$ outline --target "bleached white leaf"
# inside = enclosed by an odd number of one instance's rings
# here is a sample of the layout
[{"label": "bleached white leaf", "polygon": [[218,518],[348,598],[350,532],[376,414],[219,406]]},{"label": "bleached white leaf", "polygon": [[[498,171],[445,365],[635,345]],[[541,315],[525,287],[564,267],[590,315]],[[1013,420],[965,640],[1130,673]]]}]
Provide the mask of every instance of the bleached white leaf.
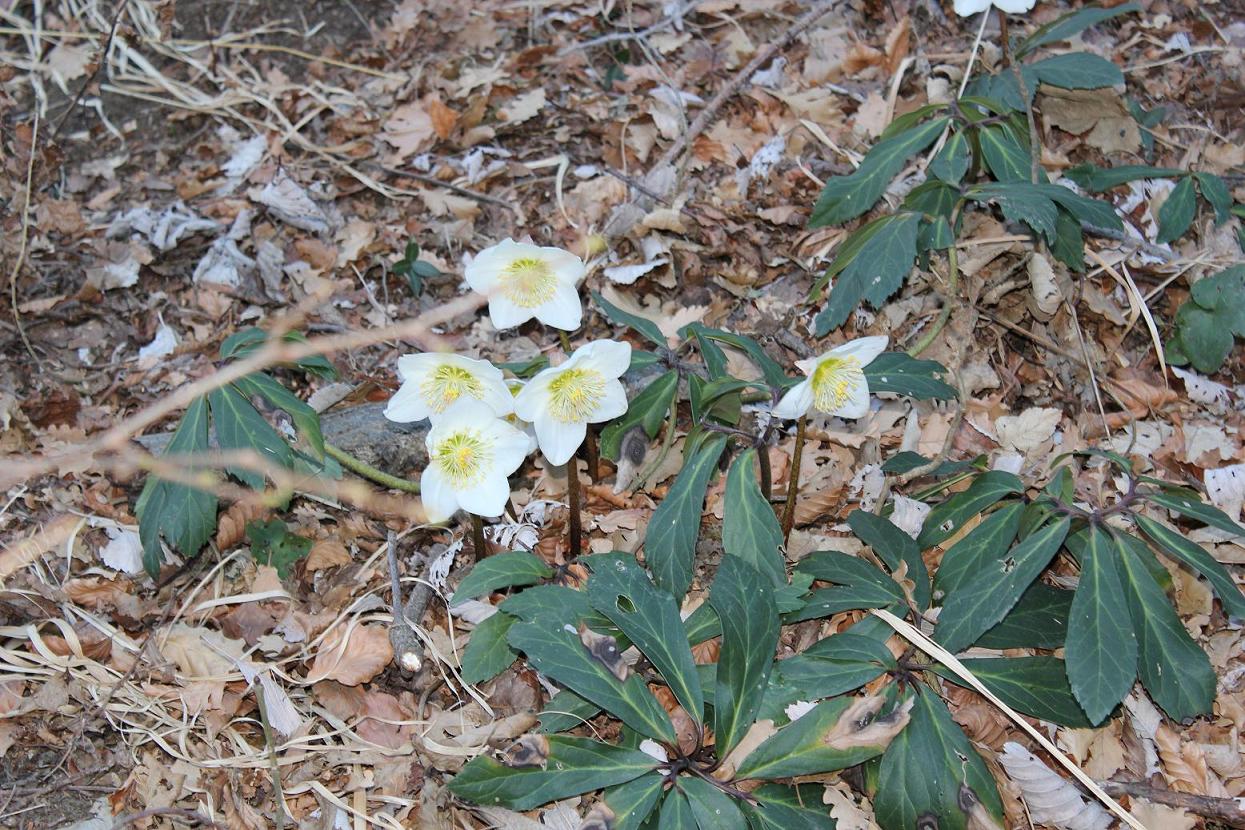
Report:
[{"label": "bleached white leaf", "polygon": [[754,73],[750,79],[750,83],[760,86],[778,89],[783,85],[785,68],[787,64],[787,58],[778,55],[769,66]]},{"label": "bleached white leaf", "polygon": [[1023,454],[1012,452],[1007,453],[1003,453],[994,458],[991,463],[991,469],[1007,472],[1014,474],[1019,474],[1024,465],[1025,458]]},{"label": "bleached white leaf", "polygon": [[1204,473],[1204,480],[1209,498],[1213,504],[1234,520],[1239,519],[1245,502],[1245,464],[1237,464],[1213,469],[1207,469]]},{"label": "bleached white leaf", "polygon": [[253,200],[266,206],[272,214],[285,223],[297,228],[315,233],[327,233],[330,228],[328,218],[303,187],[299,184],[284,170],[280,170],[269,183],[261,189],[252,189],[249,194]]},{"label": "bleached white leaf", "polygon": [[1034,825],[1046,825],[1057,830],[1108,830],[1113,822],[1111,815],[1095,801],[1088,801],[1074,784],[1058,775],[1028,750],[1016,742],[1007,742],[998,758],[1008,775],[1019,787],[1029,810],[1030,817]]},{"label": "bleached white leaf", "polygon": [[231,156],[222,167],[222,171],[229,179],[240,180],[249,174],[262,161],[267,145],[267,141],[265,135],[255,135],[248,139],[235,141],[230,148]]},{"label": "bleached white leaf", "polygon": [[634,283],[638,278],[669,262],[666,257],[658,257],[643,263],[630,265],[611,266],[604,269],[604,275],[616,284],[630,285]]},{"label": "bleached white leaf", "polygon": [[1161,772],[1155,739],[1159,727],[1163,721],[1163,716],[1146,696],[1134,691],[1127,696],[1123,702],[1129,716],[1131,726],[1144,751],[1147,776]]},{"label": "bleached white leaf", "polygon": [[890,517],[890,522],[914,539],[920,534],[926,518],[931,509],[930,505],[915,499],[896,494],[892,500],[894,509]]},{"label": "bleached white leaf", "polygon": [[178,339],[174,330],[161,320],[159,328],[151,342],[140,348],[138,356],[140,367],[154,365],[159,359],[171,355],[178,345]]},{"label": "bleached white leaf", "polygon": [[1041,313],[1049,316],[1054,314],[1058,309],[1062,301],[1062,295],[1054,269],[1047,258],[1040,253],[1034,252],[1030,257],[1027,266],[1028,275],[1035,304]]},{"label": "bleached white leaf", "polygon": [[462,619],[467,622],[477,625],[497,613],[497,607],[489,603],[473,599],[457,604],[450,609],[450,613],[454,616]]},{"label": "bleached white leaf", "polygon": [[785,707],[784,712],[790,721],[794,722],[817,706],[816,701],[797,701]]},{"label": "bleached white leaf", "polygon": [[1062,410],[1051,408],[1033,407],[1023,411],[1018,415],[1001,416],[995,420],[995,431],[1000,443],[1004,448],[1027,454],[1037,449],[1050,440],[1063,415]]},{"label": "bleached white leaf", "polygon": [[1188,370],[1172,366],[1172,371],[1184,381],[1188,397],[1192,402],[1201,403],[1222,407],[1228,405],[1230,398],[1230,392],[1227,386],[1209,379],[1192,370]]},{"label": "bleached white leaf", "polygon": [[104,529],[111,539],[99,552],[100,558],[106,567],[128,574],[135,574],[143,569],[143,552],[139,534],[134,531],[109,526]]},{"label": "bleached white leaf", "polygon": [[122,238],[137,234],[143,237],[160,251],[168,251],[174,248],[183,238],[201,231],[216,230],[220,227],[216,221],[200,217],[179,200],[157,212],[145,205],[130,210],[113,219],[109,226],[107,233],[110,238]]},{"label": "bleached white leaf", "polygon": [[455,557],[463,548],[465,540],[460,538],[455,541],[433,559],[428,568],[428,581],[436,591],[443,592],[449,572],[452,568]]},{"label": "bleached white leaf", "polygon": [[644,739],[639,746],[640,751],[655,759],[661,763],[665,763],[669,760],[668,756],[664,748],[658,743],[650,739]]}]

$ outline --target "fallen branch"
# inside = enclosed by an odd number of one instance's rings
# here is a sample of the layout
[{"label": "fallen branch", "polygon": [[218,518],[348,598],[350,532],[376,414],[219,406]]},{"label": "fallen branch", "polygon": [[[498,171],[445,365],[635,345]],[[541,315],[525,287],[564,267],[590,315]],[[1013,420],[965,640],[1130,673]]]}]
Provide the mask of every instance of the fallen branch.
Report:
[{"label": "fallen branch", "polygon": [[1127,795],[1131,797],[1144,799],[1153,803],[1180,808],[1204,817],[1223,821],[1235,827],[1245,827],[1245,800],[1238,798],[1228,798],[1191,794],[1153,787],[1139,782],[1110,780],[1099,782],[1102,789],[1112,796]]}]

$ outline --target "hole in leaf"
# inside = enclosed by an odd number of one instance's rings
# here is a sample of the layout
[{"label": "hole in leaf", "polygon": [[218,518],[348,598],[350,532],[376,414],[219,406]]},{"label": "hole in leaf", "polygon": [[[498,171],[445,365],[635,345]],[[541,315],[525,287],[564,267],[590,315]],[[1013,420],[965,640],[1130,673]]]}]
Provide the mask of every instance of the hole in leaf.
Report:
[{"label": "hole in leaf", "polygon": [[616,606],[620,612],[631,614],[636,612],[636,608],[633,602],[627,597],[619,594],[616,598]]}]

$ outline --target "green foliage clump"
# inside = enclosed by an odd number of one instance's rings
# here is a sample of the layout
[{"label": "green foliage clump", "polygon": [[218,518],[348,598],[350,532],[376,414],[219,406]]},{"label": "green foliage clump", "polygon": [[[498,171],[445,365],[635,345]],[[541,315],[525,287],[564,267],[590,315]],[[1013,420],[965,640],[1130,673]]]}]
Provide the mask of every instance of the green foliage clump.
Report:
[{"label": "green foliage clump", "polygon": [[1245,338],[1245,265],[1237,265],[1200,280],[1193,285],[1190,298],[1175,312],[1174,335],[1166,344],[1166,355],[1169,362],[1179,365],[1189,363],[1202,373],[1213,373],[1222,366],[1238,337]]}]

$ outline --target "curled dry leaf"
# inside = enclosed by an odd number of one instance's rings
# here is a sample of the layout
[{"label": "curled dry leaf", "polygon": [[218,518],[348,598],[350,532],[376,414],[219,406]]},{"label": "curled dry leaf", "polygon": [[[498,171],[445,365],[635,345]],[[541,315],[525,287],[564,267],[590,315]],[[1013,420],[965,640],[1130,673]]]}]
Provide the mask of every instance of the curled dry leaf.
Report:
[{"label": "curled dry leaf", "polygon": [[833,726],[824,736],[823,741],[828,748],[841,751],[861,747],[885,747],[908,724],[915,699],[911,697],[882,718],[876,717],[884,702],[882,695],[870,695],[857,699],[846,709]]},{"label": "curled dry leaf", "polygon": [[1201,749],[1196,744],[1182,741],[1177,733],[1165,724],[1161,724],[1155,732],[1155,742],[1162,765],[1162,772],[1170,787],[1175,790],[1192,794],[1216,797],[1228,797],[1228,793],[1216,774],[1211,770]]},{"label": "curled dry leaf", "polygon": [[505,765],[513,768],[534,767],[545,767],[549,759],[550,749],[548,738],[541,734],[534,733],[521,736],[503,752]]},{"label": "curled dry leaf", "polygon": [[257,521],[266,517],[271,510],[267,506],[258,503],[238,501],[231,505],[219,515],[215,545],[222,552],[229,551],[241,543],[246,537],[245,528],[252,521]]},{"label": "curled dry leaf", "polygon": [[978,795],[970,786],[962,782],[957,793],[957,806],[966,814],[966,830],[1003,830],[1002,826],[990,813],[982,803]]},{"label": "curled dry leaf", "polygon": [[351,687],[369,681],[383,670],[393,658],[393,651],[385,627],[377,623],[352,627],[340,626],[329,633],[320,644],[307,679],[312,683],[328,679]]},{"label": "curled dry leaf", "polygon": [[587,813],[579,826],[579,830],[612,830],[617,815],[602,802],[597,804]]},{"label": "curled dry leaf", "polygon": [[314,543],[306,559],[305,570],[311,572],[348,564],[352,561],[352,557],[342,542],[336,539],[321,539]]},{"label": "curled dry leaf", "polygon": [[1038,757],[1017,742],[1007,742],[998,758],[1008,775],[1020,788],[1034,823],[1048,825],[1059,830],[1107,830],[1112,824],[1112,816],[1096,802],[1086,799],[1073,783],[1064,779],[1044,764]]},{"label": "curled dry leaf", "polygon": [[1040,253],[1034,252],[1029,258],[1027,270],[1035,306],[1044,319],[1049,319],[1058,309],[1063,298],[1058,279],[1052,266],[1047,258]]},{"label": "curled dry leaf", "polygon": [[74,515],[64,515],[53,520],[31,535],[0,552],[0,578],[6,577],[27,566],[44,553],[60,546],[69,539],[83,519]]}]

